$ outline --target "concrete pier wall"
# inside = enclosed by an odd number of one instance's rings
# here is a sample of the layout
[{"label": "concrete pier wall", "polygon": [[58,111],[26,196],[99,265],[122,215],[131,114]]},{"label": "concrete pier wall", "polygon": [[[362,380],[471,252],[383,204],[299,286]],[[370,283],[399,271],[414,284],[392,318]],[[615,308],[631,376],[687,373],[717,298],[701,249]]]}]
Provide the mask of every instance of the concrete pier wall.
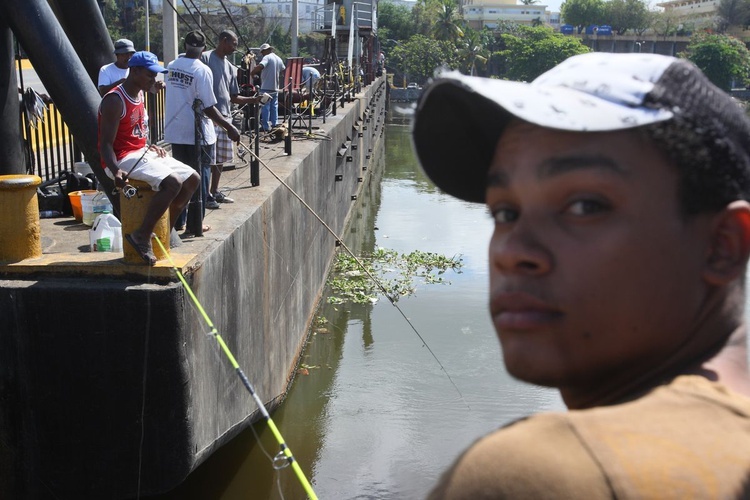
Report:
[{"label": "concrete pier wall", "polygon": [[[0,266],[0,498],[126,498],[168,491],[217,448],[259,417],[256,407],[182,285],[166,264],[151,268],[121,264],[118,260],[86,263],[85,254],[48,253],[39,261]],[[223,210],[223,231],[173,256],[212,321],[262,399],[272,409],[283,397],[296,365],[336,247],[336,240],[287,188],[265,175],[259,187],[237,189],[237,204]],[[329,138],[295,143],[292,156],[284,156],[278,148],[261,155],[263,161],[309,205],[338,236],[343,232],[372,159],[382,145],[386,98],[384,77],[369,85],[322,127]]]}]

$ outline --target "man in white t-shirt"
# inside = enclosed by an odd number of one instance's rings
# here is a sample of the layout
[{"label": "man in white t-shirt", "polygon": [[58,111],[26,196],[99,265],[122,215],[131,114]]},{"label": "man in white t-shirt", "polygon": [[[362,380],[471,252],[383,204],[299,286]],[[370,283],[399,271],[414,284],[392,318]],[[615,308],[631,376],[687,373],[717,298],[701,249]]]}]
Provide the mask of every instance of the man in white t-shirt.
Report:
[{"label": "man in white t-shirt", "polygon": [[98,89],[101,96],[103,96],[113,88],[124,82],[129,72],[128,63],[135,51],[133,42],[127,39],[118,39],[114,45],[114,53],[116,57],[116,61],[112,63],[105,65],[100,68],[98,79]]},{"label": "man in white t-shirt", "polygon": [[[188,33],[185,37],[185,55],[174,60],[167,66],[166,87],[165,141],[172,144],[172,153],[174,157],[197,168],[199,163],[201,167],[201,197],[202,205],[200,221],[202,221],[207,199],[213,156],[213,149],[217,139],[213,123],[224,129],[231,141],[239,141],[239,131],[216,108],[217,100],[213,91],[213,76],[210,68],[201,62],[200,58],[206,43],[205,35],[199,29]],[[186,232],[197,235],[211,228],[198,222],[195,227],[188,227]],[[181,215],[176,224],[176,229],[182,229],[185,224],[185,216]],[[199,113],[200,126],[196,128],[196,113]],[[196,143],[201,145],[200,152],[196,148]],[[200,162],[196,161],[200,154]]]}]

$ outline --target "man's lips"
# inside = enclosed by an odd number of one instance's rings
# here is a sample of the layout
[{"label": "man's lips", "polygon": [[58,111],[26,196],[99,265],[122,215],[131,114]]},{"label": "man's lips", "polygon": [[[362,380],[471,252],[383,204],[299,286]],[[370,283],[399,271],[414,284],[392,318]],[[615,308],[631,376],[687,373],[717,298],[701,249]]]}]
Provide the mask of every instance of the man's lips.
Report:
[{"label": "man's lips", "polygon": [[492,317],[497,330],[532,330],[546,326],[553,322],[557,321],[564,315],[559,309],[533,295],[523,292],[498,292],[492,294],[490,306]]}]

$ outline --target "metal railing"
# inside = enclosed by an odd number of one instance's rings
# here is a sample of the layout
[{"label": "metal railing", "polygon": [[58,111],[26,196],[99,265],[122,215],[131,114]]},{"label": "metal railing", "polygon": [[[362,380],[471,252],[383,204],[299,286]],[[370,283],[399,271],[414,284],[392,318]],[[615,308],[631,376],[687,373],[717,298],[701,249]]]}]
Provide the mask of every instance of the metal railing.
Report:
[{"label": "metal railing", "polygon": [[[43,182],[59,177],[63,171],[73,172],[74,163],[86,160],[76,145],[74,137],[54,104],[48,104],[43,120],[36,121],[36,126],[32,126],[25,112],[21,112],[20,123],[23,134],[26,168],[28,174],[39,176]],[[146,106],[149,118],[150,144],[163,143],[164,133],[165,93],[163,89],[156,93],[147,93],[146,100]]]}]

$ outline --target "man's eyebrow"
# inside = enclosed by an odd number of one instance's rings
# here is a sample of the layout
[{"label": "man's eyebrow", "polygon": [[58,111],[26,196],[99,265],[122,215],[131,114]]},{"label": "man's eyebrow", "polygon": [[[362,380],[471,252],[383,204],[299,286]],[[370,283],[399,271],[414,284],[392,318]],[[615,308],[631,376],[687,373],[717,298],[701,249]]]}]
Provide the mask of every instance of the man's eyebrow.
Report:
[{"label": "man's eyebrow", "polygon": [[576,156],[554,157],[544,161],[537,168],[537,176],[541,178],[551,177],[573,171],[578,170],[601,169],[622,175],[626,175],[626,170],[618,163],[610,157],[602,155],[574,155]]},{"label": "man's eyebrow", "polygon": [[[628,173],[622,166],[612,159],[606,156],[600,155],[574,155],[576,156],[554,157],[544,161],[537,168],[537,177],[542,178],[547,178],[578,170],[599,169],[612,172],[623,176]],[[487,187],[507,187],[509,183],[508,175],[503,171],[494,170],[489,172],[487,176]]]}]

